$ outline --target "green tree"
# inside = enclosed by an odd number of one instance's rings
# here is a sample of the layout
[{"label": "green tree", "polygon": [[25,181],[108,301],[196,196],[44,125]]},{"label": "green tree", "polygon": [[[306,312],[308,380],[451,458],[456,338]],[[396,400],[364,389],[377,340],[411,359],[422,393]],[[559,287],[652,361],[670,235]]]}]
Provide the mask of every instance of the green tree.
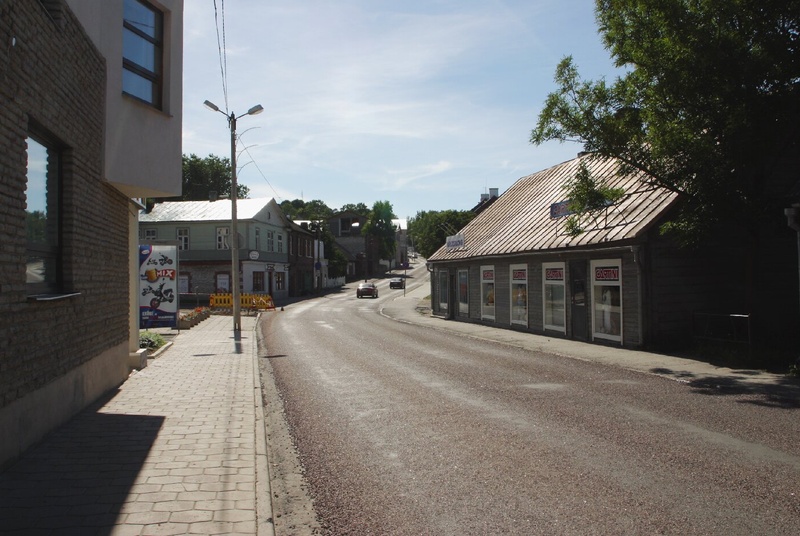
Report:
[{"label": "green tree", "polygon": [[306,218],[299,217],[297,215],[301,213],[305,203],[302,199],[296,199],[294,200],[286,200],[282,201],[279,205],[286,217],[292,220],[301,220]]},{"label": "green tree", "polygon": [[365,217],[369,217],[370,210],[367,205],[362,202],[355,204],[346,204],[340,208],[340,212],[352,212],[356,213],[361,216]]},{"label": "green tree", "polygon": [[319,236],[324,246],[325,257],[328,261],[328,275],[332,278],[342,277],[347,275],[347,268],[348,262],[347,258],[336,245],[335,238],[324,221],[320,221],[317,225],[313,223],[311,227],[315,229],[318,224],[319,228]]},{"label": "green tree", "polygon": [[582,214],[588,214],[597,225],[597,215],[607,207],[613,204],[623,197],[625,191],[620,188],[611,188],[603,182],[599,182],[593,178],[585,163],[581,161],[575,177],[568,181],[565,188],[566,195],[569,200],[569,208],[572,213],[566,220],[565,227],[568,234],[575,237],[584,231],[580,226],[580,222]]},{"label": "green tree", "polygon": [[681,194],[683,202],[679,216],[665,227],[687,243],[695,242],[716,222],[733,220],[752,222],[780,207],[782,159],[795,155],[800,121],[800,3],[775,0],[596,0],[596,14],[603,41],[622,73],[612,83],[583,81],[569,56],[556,69],[557,90],[549,95],[530,139],[535,145],[551,140],[583,142],[586,151],[621,160],[623,173],[637,168],[649,174],[652,183]]},{"label": "green tree", "polygon": [[334,211],[321,200],[314,200],[307,202],[300,199],[296,199],[291,201],[285,200],[279,204],[287,218],[294,220],[326,220],[332,216]]},{"label": "green tree", "polygon": [[422,256],[427,258],[445,244],[447,236],[454,235],[470,222],[476,215],[471,211],[465,211],[447,210],[445,211],[419,211],[415,217],[409,219],[408,226],[408,233],[412,240],[416,251]]},{"label": "green tree", "polygon": [[[182,163],[182,194],[179,200],[190,201],[196,201],[209,200],[211,192],[215,192],[218,199],[230,198],[231,188],[231,164],[229,159],[211,155],[205,158],[200,158],[193,153],[188,156],[183,154]],[[237,182],[238,199],[248,198],[250,188]]]},{"label": "green tree", "polygon": [[362,232],[366,236],[371,237],[377,247],[377,254],[380,259],[390,259],[394,258],[396,247],[396,230],[392,220],[396,218],[390,201],[376,201],[368,216]]}]

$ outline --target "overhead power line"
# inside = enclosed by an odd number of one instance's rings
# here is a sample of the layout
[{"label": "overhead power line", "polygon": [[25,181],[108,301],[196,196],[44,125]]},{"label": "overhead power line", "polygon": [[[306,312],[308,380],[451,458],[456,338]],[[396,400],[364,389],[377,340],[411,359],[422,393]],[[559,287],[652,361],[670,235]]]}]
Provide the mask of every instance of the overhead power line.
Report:
[{"label": "overhead power line", "polygon": [[226,115],[229,114],[228,92],[227,89],[227,62],[226,47],[225,24],[225,19],[224,0],[220,0],[221,12],[221,40],[220,37],[220,23],[216,0],[214,1],[215,22],[218,46],[222,85]]}]

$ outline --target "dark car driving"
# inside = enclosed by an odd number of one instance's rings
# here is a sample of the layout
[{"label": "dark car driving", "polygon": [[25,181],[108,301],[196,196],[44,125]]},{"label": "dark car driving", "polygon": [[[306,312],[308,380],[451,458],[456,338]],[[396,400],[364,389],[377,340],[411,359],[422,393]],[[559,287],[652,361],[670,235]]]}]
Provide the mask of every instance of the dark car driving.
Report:
[{"label": "dark car driving", "polygon": [[370,296],[374,298],[378,298],[378,290],[374,283],[365,282],[359,284],[357,290],[357,298],[361,298],[366,296]]},{"label": "dark car driving", "polygon": [[391,278],[389,284],[390,289],[401,289],[405,287],[405,280],[401,278]]}]

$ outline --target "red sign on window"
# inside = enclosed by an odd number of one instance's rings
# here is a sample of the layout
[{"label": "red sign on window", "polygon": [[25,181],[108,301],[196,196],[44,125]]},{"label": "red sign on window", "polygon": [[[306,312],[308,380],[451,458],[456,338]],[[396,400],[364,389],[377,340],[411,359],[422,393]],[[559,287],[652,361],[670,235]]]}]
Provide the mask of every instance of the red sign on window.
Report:
[{"label": "red sign on window", "polygon": [[526,280],[527,278],[527,271],[525,270],[514,270],[512,274],[512,279],[515,280]]},{"label": "red sign on window", "polygon": [[486,280],[493,280],[494,278],[494,271],[492,270],[487,270],[483,271],[483,279]]},{"label": "red sign on window", "polygon": [[599,267],[595,268],[595,281],[619,281],[619,268],[615,266],[613,267]]},{"label": "red sign on window", "polygon": [[545,270],[545,279],[552,281],[564,281],[564,268],[549,268]]}]

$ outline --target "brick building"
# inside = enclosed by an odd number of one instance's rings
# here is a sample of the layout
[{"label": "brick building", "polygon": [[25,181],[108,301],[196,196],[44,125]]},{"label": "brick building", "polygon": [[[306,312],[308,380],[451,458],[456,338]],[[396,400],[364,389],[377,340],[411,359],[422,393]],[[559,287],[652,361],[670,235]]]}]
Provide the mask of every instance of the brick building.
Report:
[{"label": "brick building", "polygon": [[138,204],[131,198],[180,194],[181,142],[182,0],[162,0],[158,6],[137,0],[18,0],[0,3],[0,72],[0,189],[3,201],[0,209],[0,467],[14,460],[29,446],[122,381],[140,361],[134,300]]}]

